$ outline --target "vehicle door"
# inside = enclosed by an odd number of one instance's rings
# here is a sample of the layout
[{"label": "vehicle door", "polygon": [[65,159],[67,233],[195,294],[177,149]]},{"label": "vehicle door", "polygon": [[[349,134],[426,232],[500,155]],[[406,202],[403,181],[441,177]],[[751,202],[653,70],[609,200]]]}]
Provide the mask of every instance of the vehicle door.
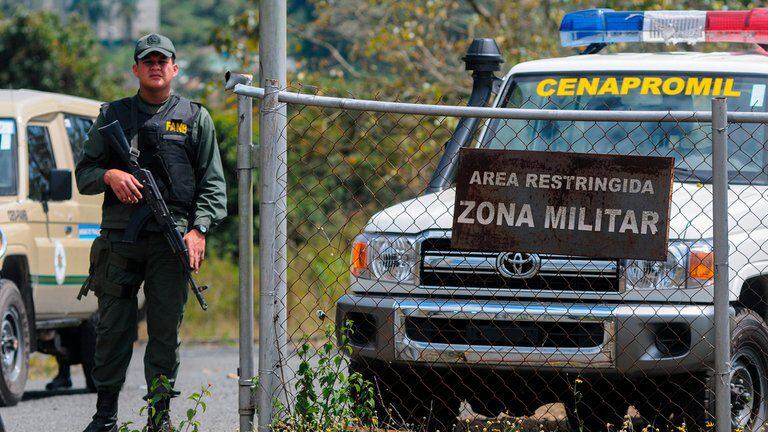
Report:
[{"label": "vehicle door", "polygon": [[78,290],[85,278],[85,273],[79,274],[75,273],[69,264],[71,260],[67,253],[76,246],[75,225],[78,215],[78,210],[75,200],[54,201],[50,199],[52,171],[58,169],[74,170],[60,113],[53,113],[31,119],[26,126],[27,150],[29,168],[28,173],[28,199],[40,203],[40,212],[34,212],[35,240],[38,251],[38,262],[36,274],[32,274],[36,319],[41,320],[63,318],[82,312],[84,305],[76,300]]},{"label": "vehicle door", "polygon": [[[90,257],[90,248],[93,241],[99,235],[100,225],[102,195],[82,195],[73,184],[73,194],[72,199],[77,207],[77,218],[72,225],[74,232],[72,238],[68,243],[68,272],[70,277],[78,282],[86,277],[88,273]],[[77,113],[62,113],[62,119],[63,129],[67,144],[63,149],[63,153],[70,153],[67,159],[72,161],[72,169],[73,173],[78,161],[82,158],[88,132],[96,119],[88,115]],[[79,309],[84,312],[93,311],[97,308],[96,296],[90,295],[76,302]]]}]

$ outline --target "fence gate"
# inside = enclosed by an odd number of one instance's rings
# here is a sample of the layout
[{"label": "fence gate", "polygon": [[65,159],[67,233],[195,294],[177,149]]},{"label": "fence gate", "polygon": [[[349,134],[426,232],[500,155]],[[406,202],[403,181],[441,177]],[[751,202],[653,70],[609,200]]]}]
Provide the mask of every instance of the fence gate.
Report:
[{"label": "fence gate", "polygon": [[[270,140],[260,143],[260,275],[260,333],[259,380],[260,413],[275,429],[343,430],[360,425],[402,430],[623,430],[732,430],[759,430],[768,416],[768,303],[766,224],[767,195],[765,114],[728,112],[725,99],[713,99],[711,112],[605,111],[599,107],[559,110],[554,102],[516,101],[513,107],[482,108],[399,103],[323,97],[315,87],[259,88],[236,82],[231,86],[239,96],[260,98],[262,111],[288,104],[284,130],[274,130],[269,123],[259,126],[287,138],[288,154],[273,151]],[[528,195],[544,194],[564,207],[562,223],[549,220],[551,230],[579,226],[607,238],[651,229],[642,211],[643,187],[596,169],[593,174],[569,174],[567,161],[582,155],[630,155],[669,160],[675,170],[666,220],[669,240],[661,249],[666,258],[627,257],[630,248],[617,248],[610,240],[585,245],[583,254],[500,247],[499,237],[473,238],[474,249],[461,244],[454,235],[456,193],[454,171],[444,187],[424,193],[461,117],[481,119],[468,147],[532,153],[552,160],[540,165],[486,163],[475,167],[481,181],[500,190],[539,188]],[[522,207],[484,208],[463,215],[506,228],[520,245],[526,224],[546,224],[546,213],[525,215]],[[601,186],[620,197],[623,206],[583,212],[568,200]],[[557,160],[564,168],[543,178],[510,180],[514,169],[543,172]],[[275,207],[282,197],[288,201],[283,211]],[[250,134],[241,134],[242,145],[250,145]],[[287,183],[279,182],[281,169],[287,174]]]}]

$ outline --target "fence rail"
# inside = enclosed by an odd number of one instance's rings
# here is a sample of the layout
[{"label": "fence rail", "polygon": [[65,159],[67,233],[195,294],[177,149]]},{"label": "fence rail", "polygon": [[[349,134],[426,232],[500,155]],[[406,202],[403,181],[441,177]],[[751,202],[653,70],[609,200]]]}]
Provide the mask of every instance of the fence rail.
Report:
[{"label": "fence rail", "polygon": [[[540,109],[478,107],[407,103],[332,97],[299,93],[281,90],[278,93],[278,101],[283,103],[343,110],[363,111],[383,113],[431,116],[466,117],[497,119],[587,121],[610,121],[671,122],[679,123],[694,122],[710,123],[712,119],[712,111],[647,111]],[[730,123],[768,123],[768,113],[756,112],[727,112],[727,118]],[[237,94],[261,99],[265,98],[265,89],[241,84],[235,84],[233,92]]]}]

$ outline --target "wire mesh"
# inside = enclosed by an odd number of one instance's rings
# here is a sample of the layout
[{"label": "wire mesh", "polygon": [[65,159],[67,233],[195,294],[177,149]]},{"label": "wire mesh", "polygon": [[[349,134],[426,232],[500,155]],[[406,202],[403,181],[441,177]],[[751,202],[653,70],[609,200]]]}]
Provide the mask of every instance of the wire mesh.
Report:
[{"label": "wire mesh", "polygon": [[[281,346],[278,418],[300,409],[317,419],[308,401],[325,399],[325,410],[351,374],[372,383],[375,407],[366,418],[347,418],[345,425],[373,425],[397,430],[714,430],[714,368],[712,129],[710,122],[665,120],[655,121],[608,120],[484,119],[469,145],[495,149],[674,157],[676,165],[670,215],[668,261],[627,260],[620,257],[591,258],[542,254],[535,251],[464,251],[451,248],[454,188],[427,195],[423,193],[459,120],[454,117],[372,112],[289,104],[285,134],[289,150],[283,162],[289,181],[279,191],[287,198],[287,211],[280,216],[287,227],[287,270],[274,275],[288,286],[287,299],[277,299],[277,309],[287,311],[287,321],[274,320],[276,334],[287,334],[287,346]],[[758,431],[768,417],[768,278],[768,250],[764,214],[767,206],[766,129],[762,123],[733,123],[728,128],[731,339],[731,420],[734,430]],[[534,109],[605,110],[606,114],[627,108],[619,101],[606,97],[578,105],[555,100],[516,99],[512,92],[499,98],[501,106]],[[510,261],[515,256],[525,265],[537,261],[536,274],[523,277]],[[671,111],[702,107],[683,107],[661,99],[650,109]],[[359,386],[347,395],[353,404],[362,400]],[[289,91],[314,93],[318,89],[295,86]]]}]

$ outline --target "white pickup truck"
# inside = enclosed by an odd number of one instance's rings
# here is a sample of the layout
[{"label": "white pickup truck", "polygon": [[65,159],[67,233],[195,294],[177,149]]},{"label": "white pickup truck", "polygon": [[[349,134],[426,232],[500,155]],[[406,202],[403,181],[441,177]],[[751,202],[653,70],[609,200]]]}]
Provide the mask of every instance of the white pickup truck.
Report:
[{"label": "white pickup truck", "polygon": [[[546,402],[573,401],[574,379],[580,375],[580,400],[588,404],[581,417],[616,415],[609,421],[618,422],[632,404],[649,420],[659,412],[674,423],[705,428],[713,409],[712,357],[714,348],[713,303],[711,124],[700,123],[635,123],[556,121],[492,120],[482,123],[476,147],[496,149],[672,156],[676,166],[672,200],[667,261],[607,260],[545,255],[530,251],[469,252],[450,249],[455,189],[451,186],[390,207],[374,215],[353,245],[350,292],[337,302],[337,323],[351,322],[351,369],[376,382],[384,403],[412,422],[425,416],[451,423],[462,400],[468,400],[477,412],[493,416],[506,409],[516,415],[527,414]],[[599,110],[708,111],[714,96],[726,96],[731,111],[765,111],[768,80],[768,54],[733,52],[598,53],[601,43],[611,43],[607,31],[588,33],[591,54],[532,61],[515,65],[503,78],[493,107]],[[768,419],[768,222],[767,134],[765,124],[733,124],[729,132],[730,299],[732,307],[732,411],[734,427],[756,432]],[[707,12],[678,13],[681,22],[705,15],[707,41],[712,23]],[[610,10],[593,10],[574,13],[599,18],[610,24]],[[640,38],[645,38],[654,25],[640,22]],[[562,40],[573,42],[579,34],[566,32]],[[689,41],[690,31],[675,39],[671,42]],[[675,14],[664,25],[675,27]]]}]

